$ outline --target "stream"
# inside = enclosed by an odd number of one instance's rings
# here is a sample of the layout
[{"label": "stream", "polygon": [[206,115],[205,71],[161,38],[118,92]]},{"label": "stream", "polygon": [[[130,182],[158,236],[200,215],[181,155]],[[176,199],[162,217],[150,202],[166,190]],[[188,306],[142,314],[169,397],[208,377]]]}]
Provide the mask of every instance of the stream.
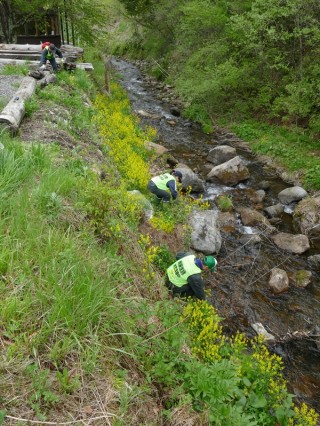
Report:
[{"label": "stream", "polygon": [[[297,255],[282,252],[265,234],[259,244],[249,245],[239,241],[242,235],[262,232],[257,229],[243,226],[238,219],[236,226],[221,228],[222,246],[218,256],[218,272],[210,276],[206,288],[211,288],[211,302],[224,319],[223,324],[226,332],[243,331],[249,338],[256,335],[250,324],[259,322],[275,337],[275,341],[268,344],[269,350],[282,356],[285,364],[285,376],[288,381],[288,389],[297,396],[297,400],[305,402],[320,412],[320,281],[319,271],[311,269],[307,261],[308,256],[320,253],[320,241],[311,241],[311,247],[305,254]],[[278,192],[292,186],[278,178],[272,169],[268,168],[234,135],[223,129],[217,129],[213,135],[205,135],[198,125],[180,117],[168,94],[170,88],[151,81],[144,76],[136,66],[125,61],[113,58],[112,66],[120,83],[127,91],[131,104],[132,111],[140,115],[141,125],[150,125],[158,130],[158,143],[166,147],[178,161],[187,165],[204,180],[209,171],[207,157],[209,150],[218,145],[227,144],[235,147],[238,153],[245,161],[251,176],[246,182],[230,187],[210,183],[206,183],[204,198],[216,209],[214,201],[218,194],[227,193],[232,196],[233,204],[246,206],[247,194],[258,189],[263,181],[269,181],[269,186],[262,204],[266,207],[278,203]],[[312,270],[312,282],[305,288],[298,288],[291,285],[287,292],[275,295],[271,292],[268,285],[271,269],[275,267],[283,269],[289,274],[298,270]],[[291,212],[290,208],[283,213],[280,223],[276,225],[279,231],[293,233]]]}]

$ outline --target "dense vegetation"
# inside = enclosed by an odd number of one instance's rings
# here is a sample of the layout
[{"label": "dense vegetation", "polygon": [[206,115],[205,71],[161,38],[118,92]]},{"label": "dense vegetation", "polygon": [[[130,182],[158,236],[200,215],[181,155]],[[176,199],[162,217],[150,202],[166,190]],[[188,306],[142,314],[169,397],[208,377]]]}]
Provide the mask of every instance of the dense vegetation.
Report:
[{"label": "dense vegetation", "polygon": [[[155,135],[152,129],[142,130],[136,118],[131,116],[129,103],[123,91],[113,82],[111,96],[99,95],[95,86],[84,72],[78,71],[72,75],[63,72],[59,74],[59,83],[40,91],[28,106],[29,124],[33,126],[32,117],[41,112],[41,120],[53,125],[49,114],[57,110],[65,119],[56,119],[55,129],[63,131],[62,146],[67,137],[74,141],[73,149],[60,148],[57,144],[26,143],[3,133],[0,157],[1,201],[0,228],[1,258],[0,302],[1,354],[0,421],[19,423],[28,420],[80,423],[84,420],[117,425],[175,425],[190,421],[198,425],[289,425],[315,426],[317,415],[303,404],[299,408],[293,404],[282,375],[282,362],[280,357],[270,354],[260,338],[249,341],[242,335],[225,337],[218,314],[205,302],[189,302],[169,300],[161,278],[173,255],[165,246],[154,246],[149,235],[138,232],[144,202],[129,191],[139,187],[143,193],[149,176],[148,167],[154,156],[145,149],[142,141]],[[160,207],[155,207],[154,227],[170,233],[195,206],[181,197],[178,214],[169,215]],[[102,154],[96,156],[98,146]]]},{"label": "dense vegetation", "polygon": [[[111,41],[109,47],[115,54],[125,54],[149,60],[150,73],[172,85],[185,103],[184,115],[201,123],[205,131],[212,132],[217,125],[227,126],[246,139],[248,133],[253,142],[263,142],[253,144],[254,149],[273,156],[294,170],[304,169],[310,171],[304,183],[316,189],[320,188],[319,144],[318,137],[320,129],[319,65],[316,59],[319,55],[320,23],[320,3],[314,0],[249,0],[238,2],[227,0],[190,0],[172,3],[168,0],[120,0],[124,7],[126,18],[109,35]],[[290,159],[297,157],[297,152],[301,159],[300,164],[291,164]],[[279,126],[288,130],[285,134]]]}]

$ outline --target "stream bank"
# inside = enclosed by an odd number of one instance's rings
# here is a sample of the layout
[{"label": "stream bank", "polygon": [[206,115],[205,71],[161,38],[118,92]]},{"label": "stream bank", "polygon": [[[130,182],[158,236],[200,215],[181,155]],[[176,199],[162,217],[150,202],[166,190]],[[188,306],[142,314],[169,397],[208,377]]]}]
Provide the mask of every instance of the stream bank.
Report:
[{"label": "stream bank", "polygon": [[[209,277],[207,285],[211,293],[210,300],[224,320],[225,331],[232,333],[238,330],[250,337],[255,335],[251,325],[259,322],[275,337],[275,341],[268,345],[270,349],[283,357],[285,364],[285,374],[289,382],[289,389],[300,399],[317,409],[320,405],[320,357],[319,332],[320,278],[318,270],[312,269],[312,283],[305,288],[290,286],[289,291],[276,295],[271,292],[268,285],[271,270],[276,267],[280,267],[290,273],[300,270],[310,270],[308,256],[320,253],[320,241],[314,240],[310,249],[301,256],[282,251],[275,245],[270,236],[253,227],[244,227],[237,215],[236,223],[232,226],[221,227],[222,247],[217,257],[219,264],[217,273]],[[247,207],[250,203],[250,191],[258,189],[266,179],[269,184],[263,204],[269,206],[278,203],[278,193],[291,185],[279,178],[279,174],[276,169],[268,165],[250,151],[246,143],[225,129],[217,129],[214,135],[207,135],[202,132],[198,125],[180,117],[178,109],[164,92],[162,86],[154,85],[151,80],[145,81],[137,67],[125,61],[114,59],[112,64],[119,77],[120,82],[127,92],[131,103],[132,109],[140,118],[142,126],[150,125],[158,130],[158,143],[168,148],[178,161],[187,165],[204,180],[207,173],[207,158],[209,150],[219,145],[226,144],[233,146],[244,160],[250,172],[250,178],[244,183],[231,187],[206,182],[204,198],[209,201],[213,209],[217,208],[215,202],[217,196],[225,193],[231,196],[236,208]],[[276,225],[280,232],[293,232],[291,212],[283,212],[280,223]],[[257,244],[243,244],[243,236],[258,234],[260,239]]]}]

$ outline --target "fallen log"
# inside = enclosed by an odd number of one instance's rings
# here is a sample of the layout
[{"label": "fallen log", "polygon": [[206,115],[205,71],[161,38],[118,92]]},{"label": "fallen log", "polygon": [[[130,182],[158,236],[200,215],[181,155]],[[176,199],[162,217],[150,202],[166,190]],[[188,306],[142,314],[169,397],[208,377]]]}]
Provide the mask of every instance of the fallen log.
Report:
[{"label": "fallen log", "polygon": [[41,52],[23,52],[5,51],[1,51],[0,49],[0,58],[7,59],[14,59],[33,60],[40,59],[41,55]]},{"label": "fallen log", "polygon": [[6,50],[25,51],[37,51],[41,52],[41,45],[39,44],[34,45],[26,44],[0,44],[0,49],[2,50]]},{"label": "fallen log", "polygon": [[9,102],[3,110],[0,115],[0,123],[3,123],[9,127],[13,132],[17,131],[22,120],[25,114],[25,105],[24,101],[30,99],[35,91],[36,87],[36,79],[29,77],[24,77],[19,88],[12,99]]}]

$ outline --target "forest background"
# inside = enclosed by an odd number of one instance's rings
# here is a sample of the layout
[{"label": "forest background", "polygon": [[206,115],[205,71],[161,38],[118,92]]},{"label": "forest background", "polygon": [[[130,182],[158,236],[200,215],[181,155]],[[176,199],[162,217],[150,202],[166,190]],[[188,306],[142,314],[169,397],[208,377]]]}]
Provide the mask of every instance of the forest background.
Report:
[{"label": "forest background", "polygon": [[[251,144],[251,149],[273,157],[292,171],[296,172],[303,184],[312,189],[320,189],[319,139],[320,125],[320,67],[318,59],[320,47],[320,3],[315,0],[247,0],[239,2],[228,0],[186,0],[175,2],[168,0],[95,0],[91,3],[86,0],[73,1],[51,0],[44,2],[37,0],[26,2],[19,0],[1,0],[0,19],[7,39],[14,36],[14,27],[31,16],[41,21],[43,10],[54,8],[63,16],[67,13],[69,23],[74,25],[77,43],[83,47],[95,44],[101,52],[144,61],[144,65],[152,76],[172,86],[184,105],[183,115],[200,123],[205,132],[214,133],[215,128],[223,126],[228,128]],[[18,20],[15,14],[16,10],[23,11]]]}]

